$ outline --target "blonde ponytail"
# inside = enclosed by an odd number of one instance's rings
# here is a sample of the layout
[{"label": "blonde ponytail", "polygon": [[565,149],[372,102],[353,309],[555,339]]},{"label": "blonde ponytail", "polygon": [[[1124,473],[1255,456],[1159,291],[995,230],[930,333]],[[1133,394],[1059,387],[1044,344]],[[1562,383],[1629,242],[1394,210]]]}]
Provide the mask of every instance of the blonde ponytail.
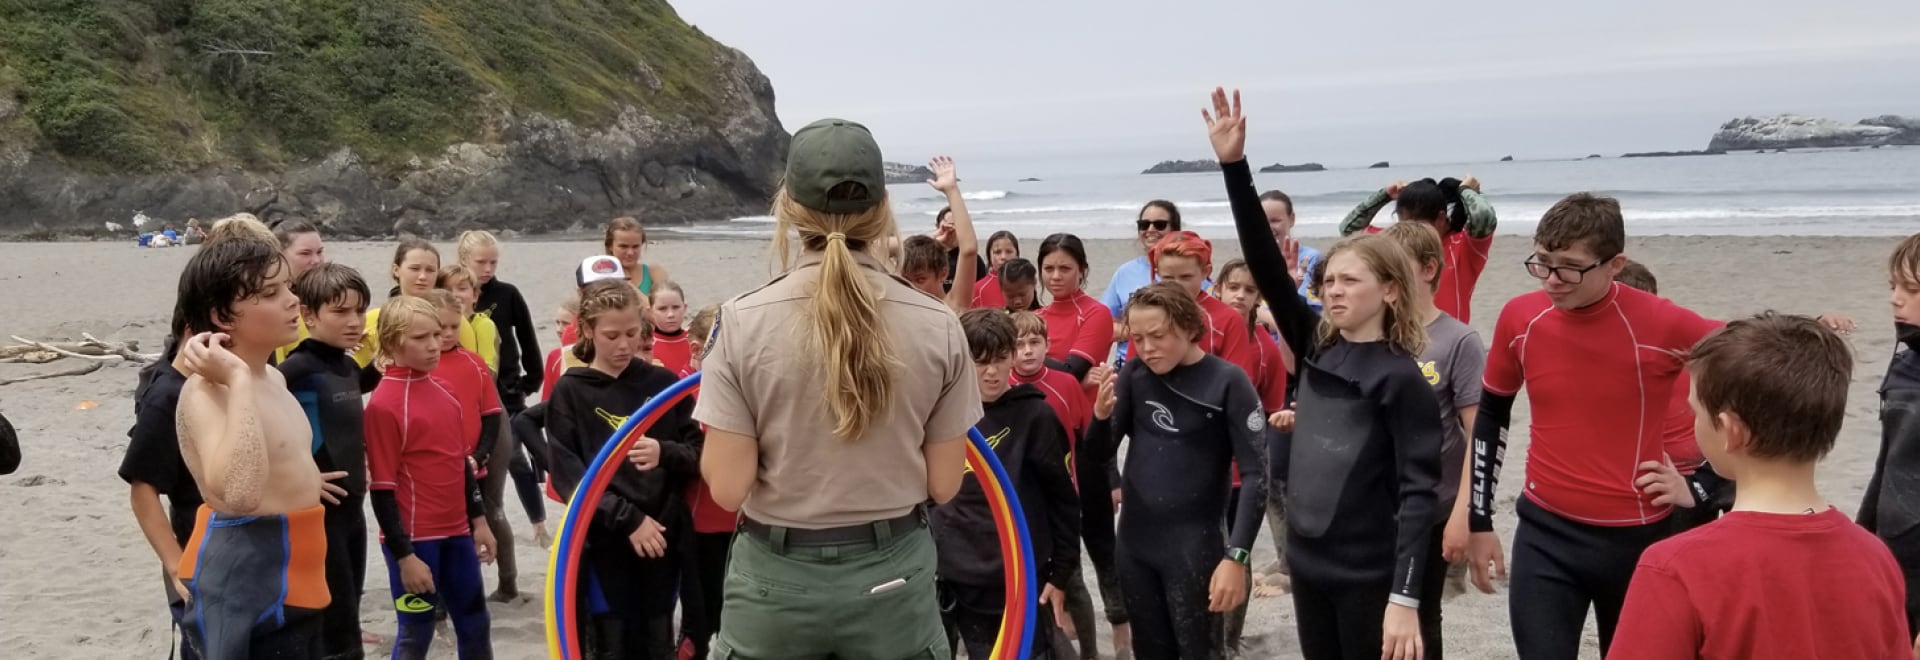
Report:
[{"label": "blonde ponytail", "polygon": [[796,233],[804,250],[822,253],[817,289],[810,302],[807,321],[812,352],[825,376],[827,403],[834,420],[834,434],[842,440],[855,441],[863,437],[872,420],[885,415],[890,407],[897,361],[879,309],[880,292],[863,271],[853,252],[870,250],[895,232],[890,206],[885,201],[855,214],[831,214],[810,209],[794,201],[783,188],[776,196],[773,211],[777,223],[773,248],[780,254],[783,268],[788,264],[787,235],[790,227]]}]

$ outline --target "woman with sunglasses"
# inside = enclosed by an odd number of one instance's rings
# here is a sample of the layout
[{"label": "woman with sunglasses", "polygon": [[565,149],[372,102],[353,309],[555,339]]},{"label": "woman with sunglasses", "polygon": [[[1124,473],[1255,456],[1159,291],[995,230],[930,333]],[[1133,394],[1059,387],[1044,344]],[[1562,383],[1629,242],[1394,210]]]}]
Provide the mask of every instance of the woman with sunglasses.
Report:
[{"label": "woman with sunglasses", "polygon": [[[1173,202],[1165,200],[1152,200],[1143,205],[1138,214],[1136,222],[1137,236],[1142,254],[1117,268],[1101,298],[1115,320],[1113,335],[1116,340],[1126,335],[1119,323],[1126,302],[1133,292],[1155,282],[1153,268],[1147,255],[1166,234],[1182,230],[1180,210]],[[1127,355],[1127,344],[1122,340],[1119,345],[1118,356]]]}]

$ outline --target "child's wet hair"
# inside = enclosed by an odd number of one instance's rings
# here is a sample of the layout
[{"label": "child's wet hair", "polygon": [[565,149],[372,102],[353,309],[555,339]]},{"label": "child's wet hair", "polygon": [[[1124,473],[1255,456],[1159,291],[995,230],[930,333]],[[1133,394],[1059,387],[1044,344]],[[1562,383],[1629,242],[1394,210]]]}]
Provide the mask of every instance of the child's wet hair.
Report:
[{"label": "child's wet hair", "polygon": [[1131,295],[1123,311],[1123,318],[1131,322],[1131,314],[1137,310],[1149,308],[1161,310],[1166,316],[1169,324],[1178,329],[1188,333],[1188,341],[1196,342],[1208,331],[1203,311],[1193,295],[1177,282],[1161,281],[1137,290]]},{"label": "child's wet hair", "polygon": [[985,363],[1009,358],[1013,355],[1018,334],[1008,314],[998,310],[977,308],[967,311],[960,319],[974,363]]},{"label": "child's wet hair", "polygon": [[313,267],[293,282],[293,291],[303,306],[316,313],[325,307],[339,303],[347,298],[349,294],[357,294],[360,312],[364,312],[370,303],[370,292],[368,286],[358,272],[352,268],[338,263],[326,262]]},{"label": "child's wet hair", "polygon": [[209,240],[196,251],[182,270],[178,281],[175,313],[171,330],[174,337],[183,338],[202,332],[219,332],[218,323],[231,323],[234,319],[234,307],[237,303],[265,292],[270,281],[289,268],[276,240],[252,232],[223,235],[217,240]]},{"label": "child's wet hair", "polygon": [[[628,310],[638,310],[643,304],[643,298],[635,288],[623,280],[600,280],[589,284],[580,291],[578,311],[576,315],[579,337],[572,349],[575,357],[585,363],[592,363],[595,355],[593,344],[594,326],[603,315],[610,313]],[[641,336],[651,336],[652,328],[646,314],[640,314]]]}]

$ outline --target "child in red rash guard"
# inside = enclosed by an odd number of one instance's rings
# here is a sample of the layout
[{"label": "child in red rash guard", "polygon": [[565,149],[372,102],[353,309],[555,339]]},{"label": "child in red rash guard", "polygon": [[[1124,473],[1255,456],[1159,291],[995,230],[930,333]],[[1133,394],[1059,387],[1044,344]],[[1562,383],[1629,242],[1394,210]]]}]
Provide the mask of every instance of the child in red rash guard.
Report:
[{"label": "child in red rash guard", "polygon": [[460,302],[449,291],[435,290],[426,298],[435,306],[442,329],[442,356],[431,376],[442,382],[459,400],[462,411],[460,430],[462,436],[476,439],[470,455],[477,476],[485,478],[487,461],[499,435],[503,411],[491,373],[478,355],[459,346],[457,342],[459,322],[462,317]]},{"label": "child in red rash guard", "polygon": [[1517,503],[1519,525],[1513,544],[1510,615],[1519,657],[1568,659],[1577,655],[1588,608],[1595,610],[1603,653],[1609,648],[1634,564],[1646,547],[1668,535],[1672,508],[1693,506],[1692,489],[1664,457],[1662,438],[1673,383],[1681,372],[1686,351],[1720,324],[1664,299],[1612,281],[1626,263],[1624,222],[1616,200],[1582,193],[1562,200],[1543,214],[1526,267],[1542,284],[1542,290],[1516,297],[1503,308],[1488,349],[1483,392],[1473,434],[1468,553],[1474,585],[1492,594],[1487,568],[1499,564],[1499,540],[1492,530],[1493,490],[1515,397],[1524,386],[1532,409],[1524,493]]},{"label": "child in red rash guard", "polygon": [[656,285],[651,310],[653,329],[653,355],[655,363],[683,378],[694,372],[692,343],[684,325],[687,308],[683,290],[677,283],[665,282]]},{"label": "child in red rash guard", "polygon": [[[1031,384],[1040,389],[1068,432],[1069,446],[1068,458],[1080,495],[1079,502],[1082,521],[1082,539],[1094,569],[1109,623],[1116,628],[1116,646],[1125,646],[1128,625],[1114,566],[1115,540],[1113,529],[1112,475],[1117,473],[1116,463],[1082,469],[1073,453],[1091,421],[1092,407],[1080,383],[1069,373],[1048,366],[1048,329],[1045,321],[1035,313],[1022,311],[1011,316],[1016,332],[1014,360],[1008,381],[1013,385]],[[1067,610],[1084,657],[1090,657],[1097,652],[1098,637],[1091,597],[1083,580],[1077,577],[1066,582]]]},{"label": "child in red rash guard", "polygon": [[[1253,381],[1259,372],[1259,355],[1250,337],[1246,313],[1235,309],[1206,293],[1203,287],[1212,268],[1212,248],[1210,243],[1191,231],[1169,232],[1149,250],[1149,258],[1156,281],[1173,281],[1182,285],[1200,304],[1209,330],[1198,341],[1203,352],[1219,356],[1238,367]],[[1133,348],[1129,345],[1128,358],[1132,357]]]},{"label": "child in red rash guard", "polygon": [[1090,370],[1107,359],[1112,349],[1114,326],[1112,314],[1101,302],[1087,295],[1083,290],[1089,268],[1083,243],[1076,235],[1060,233],[1044,238],[1039,251],[1041,281],[1052,296],[1052,303],[1037,312],[1048,326],[1048,357],[1066,366],[1066,371],[1084,382]]},{"label": "child in red rash guard", "polygon": [[1265,409],[1271,414],[1285,409],[1287,394],[1290,360],[1272,334],[1257,325],[1260,298],[1257,286],[1244,259],[1232,259],[1223,266],[1217,279],[1212,295],[1248,319],[1249,334],[1257,354],[1256,370],[1250,373]]},{"label": "child in red rash guard", "polygon": [[464,433],[462,404],[446,384],[430,375],[447,354],[441,352],[442,327],[433,305],[417,297],[395,296],[381,308],[381,353],[394,365],[387,368],[383,386],[376,389],[366,405],[364,418],[370,499],[381,533],[400,630],[395,639],[395,658],[425,658],[434,637],[435,610],[446,609],[455,631],[459,656],[464,660],[491,657],[490,626],[479,563],[492,561],[494,541],[486,521],[479,486],[470,458],[478,432]]},{"label": "child in red rash guard", "polygon": [[1440,309],[1464,323],[1470,322],[1471,300],[1479,277],[1487,264],[1497,220],[1494,209],[1479,192],[1480,183],[1470,175],[1463,180],[1449,178],[1438,182],[1428,178],[1410,183],[1396,182],[1377,192],[1351,211],[1339,228],[1343,236],[1364,230],[1370,233],[1381,231],[1368,225],[1389,200],[1396,202],[1395,214],[1402,221],[1416,221],[1430,224],[1441,236],[1446,265],[1435,291],[1434,302]]},{"label": "child in red rash guard", "polygon": [[[724,594],[724,581],[728,555],[739,516],[737,512],[720,506],[703,480],[695,476],[687,488],[686,498],[692,511],[697,581],[687,580],[682,582],[683,656],[690,651],[693,658],[703,659],[708,657],[711,641],[720,624]],[[707,341],[715,329],[719,305],[709,305],[694,313],[685,333],[691,343],[692,369],[698,372]],[[704,617],[688,623],[689,611]]]},{"label": "child in red rash guard", "polygon": [[[1019,241],[1011,231],[1001,230],[994,233],[986,244],[988,267],[975,285],[972,300],[973,308],[1002,308],[1007,306],[1002,287],[1003,269],[1007,263],[1020,257]],[[1033,263],[1027,262],[1031,271]]]},{"label": "child in red rash guard", "polygon": [[[1673,533],[1684,532],[1715,520],[1732,505],[1734,484],[1722,478],[1707,464],[1695,438],[1694,428],[1695,416],[1689,402],[1691,383],[1689,374],[1683,369],[1674,384],[1663,429],[1664,451],[1679,473],[1687,477],[1696,501],[1695,506],[1675,510],[1670,518]],[[1657,278],[1641,263],[1630,260],[1615,278],[1615,282],[1658,295]]]},{"label": "child in red rash guard", "polygon": [[1833,448],[1846,413],[1853,358],[1846,341],[1814,319],[1768,313],[1732,322],[1694,346],[1688,366],[1694,380],[1690,402],[1700,449],[1720,472],[1739,483],[1733,510],[1716,522],[1653,545],[1643,553],[1634,572],[1609,657],[1638,660],[1745,658],[1911,658],[1900,570],[1888,548],[1870,532],[1854,524],[1820,495],[1815,480],[1816,463]]}]

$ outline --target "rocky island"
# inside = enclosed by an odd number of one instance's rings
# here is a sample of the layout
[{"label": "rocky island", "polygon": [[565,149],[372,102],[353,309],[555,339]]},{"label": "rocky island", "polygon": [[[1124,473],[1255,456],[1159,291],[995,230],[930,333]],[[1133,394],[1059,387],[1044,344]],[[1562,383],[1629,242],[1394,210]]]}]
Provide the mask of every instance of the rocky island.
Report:
[{"label": "rocky island", "polygon": [[1328,168],[1319,163],[1307,163],[1296,165],[1290,165],[1277,163],[1258,169],[1262,173],[1282,173],[1305,172],[1317,172],[1324,171]]},{"label": "rocky island", "polygon": [[1221,169],[1217,161],[1209,159],[1203,160],[1169,160],[1163,161],[1143,171],[1142,174],[1169,174],[1217,172]]},{"label": "rocky island", "polygon": [[746,56],[690,26],[664,1],[531,3],[508,0],[467,0],[451,11],[429,0],[165,0],[156,2],[102,1],[27,4],[0,14],[0,32],[34,37],[0,41],[0,234],[75,235],[141,214],[175,224],[247,211],[267,219],[304,218],[343,238],[415,233],[443,237],[468,227],[540,232],[597,227],[611,216],[632,214],[653,225],[762,213],[777,185],[789,138],[775,114],[772,84]]},{"label": "rocky island", "polygon": [[922,183],[934,178],[934,172],[926,166],[919,166],[893,162],[884,162],[887,184],[899,184]]},{"label": "rocky island", "polygon": [[1747,117],[1727,121],[1713,136],[1708,146],[1708,151],[1734,151],[1780,149],[1854,147],[1871,147],[1887,145],[1920,145],[1920,118],[1889,115],[1865,119],[1850,124],[1829,119],[1787,114],[1761,118]]}]

